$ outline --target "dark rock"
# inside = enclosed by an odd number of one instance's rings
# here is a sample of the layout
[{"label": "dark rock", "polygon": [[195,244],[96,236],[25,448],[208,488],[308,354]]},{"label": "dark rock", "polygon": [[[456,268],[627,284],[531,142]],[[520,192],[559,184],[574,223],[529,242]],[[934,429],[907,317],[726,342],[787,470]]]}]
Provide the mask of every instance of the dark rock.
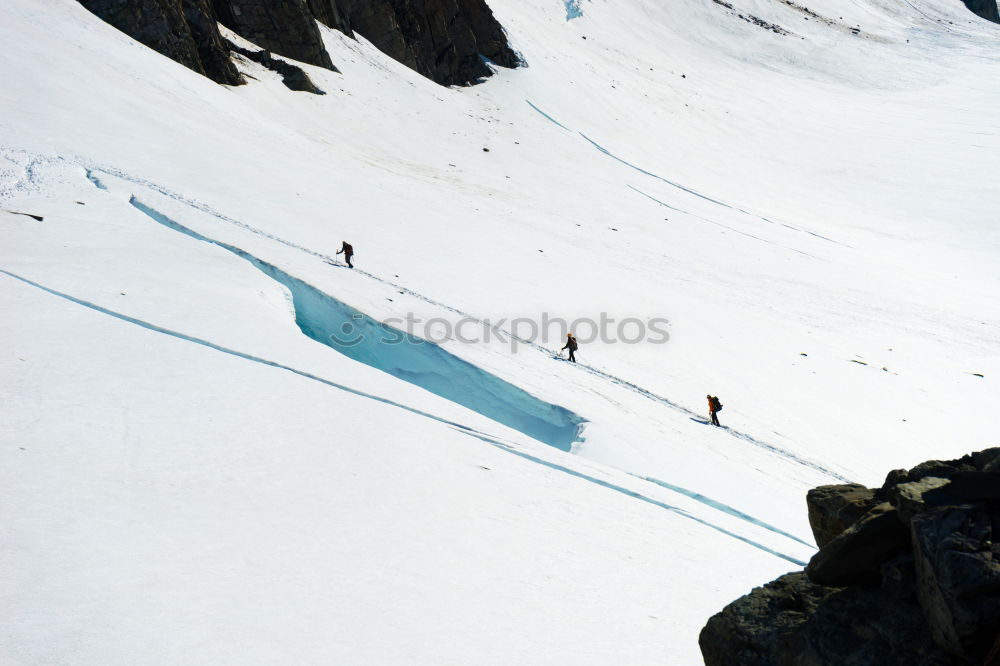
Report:
[{"label": "dark rock", "polygon": [[926,510],[928,502],[932,501],[937,492],[940,497],[940,491],[952,482],[948,479],[933,477],[926,477],[921,480],[898,484],[890,490],[891,497],[890,502],[897,508],[899,519],[906,525],[913,516]]},{"label": "dark rock", "polygon": [[270,0],[213,0],[220,21],[228,28],[266,50],[275,52],[305,63],[337,71],[326,49],[314,16],[306,0],[284,0],[277,2]]},{"label": "dark rock", "polygon": [[821,486],[808,491],[806,499],[808,510],[808,518],[817,545],[822,548],[856,521],[877,503],[874,499],[874,491],[859,484],[845,484]]},{"label": "dark rock", "polygon": [[918,481],[899,484],[888,491],[891,497],[890,501],[897,509],[901,520],[908,524],[912,517],[936,507],[986,501],[1000,502],[1000,472],[992,471],[974,471],[970,472],[955,472],[950,479],[942,479],[935,477],[926,477]]},{"label": "dark rock", "polygon": [[1000,631],[998,634],[996,641],[984,661],[983,666],[1000,666]]},{"label": "dark rock", "polygon": [[903,483],[908,481],[908,472],[904,469],[896,469],[890,471],[887,475],[882,487],[875,490],[875,499],[880,503],[889,500],[888,491],[896,485]]},{"label": "dark rock", "polygon": [[939,461],[935,460],[924,462],[908,471],[908,481],[918,481],[926,477],[936,477],[948,479],[954,474],[961,471],[975,471],[976,468],[972,465],[972,461],[964,458],[959,460],[949,461]]},{"label": "dark rock", "polygon": [[283,60],[274,58],[267,50],[257,51],[246,49],[227,41],[229,48],[249,59],[260,64],[281,75],[283,84],[290,89],[296,91],[302,91],[320,95],[326,94],[323,90],[319,89],[302,69]]},{"label": "dark rock", "polygon": [[924,500],[928,506],[940,506],[948,503],[955,504],[986,501],[995,502],[1000,502],[1000,471],[979,471],[975,472],[960,472],[953,475],[947,485],[925,493]]},{"label": "dark rock", "polygon": [[821,549],[812,557],[805,570],[811,580],[820,585],[837,586],[856,584],[876,584],[880,579],[880,570],[882,565],[908,546],[908,533],[898,516],[897,510],[886,502],[869,510],[864,516]]},{"label": "dark rock", "polygon": [[995,469],[1000,463],[1000,447],[995,447],[972,453],[968,456],[971,460],[974,467],[978,470],[982,471],[986,470],[991,466]]},{"label": "dark rock", "polygon": [[492,73],[485,60],[511,69],[519,64],[518,58],[509,45],[503,30],[484,0],[337,0],[344,16],[353,30],[365,37],[384,53],[442,85],[464,85],[474,83]]},{"label": "dark rock", "polygon": [[198,53],[206,75],[215,82],[233,85],[239,85],[245,82],[231,60],[226,44],[218,29],[218,19],[210,0],[182,0],[183,11]]},{"label": "dark rock", "polygon": [[966,660],[981,663],[993,647],[1000,631],[1000,510],[999,505],[968,504],[937,507],[912,518],[911,525],[917,581],[917,593],[935,641],[953,654]]},{"label": "dark rock", "polygon": [[[961,664],[1000,666],[1000,449],[992,448],[949,461],[928,461],[908,470],[894,470],[873,497],[880,502],[819,550],[803,573],[788,574],[734,602],[709,620],[699,639],[706,665],[762,665]],[[812,490],[808,502],[835,516],[843,496],[864,489],[850,486],[830,486]]]},{"label": "dark rock", "polygon": [[926,622],[918,605],[901,603],[879,588],[840,588],[820,586],[809,581],[802,572],[785,575],[730,604],[710,619],[698,638],[706,666],[869,666],[873,665],[944,666],[953,664],[948,655],[930,640]]},{"label": "dark rock", "polygon": [[1000,447],[994,447],[966,455],[958,459],[947,461],[933,460],[922,463],[909,470],[894,470],[889,473],[882,487],[876,491],[876,498],[880,501],[887,501],[891,499],[892,487],[901,483],[917,481],[929,476],[949,479],[958,472],[982,471],[989,467],[993,470],[1000,471]]},{"label": "dark rock", "polygon": [[985,19],[996,23],[1000,23],[1000,12],[998,12],[998,5],[997,0],[963,0],[966,7],[975,14]]},{"label": "dark rock", "polygon": [[881,566],[881,588],[884,593],[893,599],[908,603],[917,603],[916,579],[913,554],[907,549]]},{"label": "dark rock", "polygon": [[245,83],[229,58],[216,25],[216,17],[208,0],[80,0],[82,5],[103,20],[147,46],[185,66],[220,83],[237,85]]},{"label": "dark rock", "polygon": [[354,36],[347,14],[342,10],[339,3],[342,0],[308,0],[308,5],[314,17],[329,27],[339,30],[350,37]]},{"label": "dark rock", "polygon": [[326,49],[317,20],[352,37],[355,30],[388,55],[443,85],[469,85],[493,74],[488,63],[513,68],[521,64],[485,0],[270,0],[79,0],[93,13],[146,45],[217,82],[236,85],[244,82],[233,64],[217,26],[217,21],[266,50],[306,63],[337,71]]},{"label": "dark rock", "polygon": [[11,213],[11,214],[29,217],[35,220],[40,222],[44,221],[44,216],[29,213],[14,211],[6,211]]}]

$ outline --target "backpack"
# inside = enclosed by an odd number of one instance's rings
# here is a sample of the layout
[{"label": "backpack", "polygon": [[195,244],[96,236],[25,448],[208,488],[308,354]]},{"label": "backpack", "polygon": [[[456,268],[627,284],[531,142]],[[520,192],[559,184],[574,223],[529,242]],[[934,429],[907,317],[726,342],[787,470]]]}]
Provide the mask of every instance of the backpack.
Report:
[{"label": "backpack", "polygon": [[716,412],[722,411],[723,406],[718,397],[714,397],[713,400],[713,405]]}]

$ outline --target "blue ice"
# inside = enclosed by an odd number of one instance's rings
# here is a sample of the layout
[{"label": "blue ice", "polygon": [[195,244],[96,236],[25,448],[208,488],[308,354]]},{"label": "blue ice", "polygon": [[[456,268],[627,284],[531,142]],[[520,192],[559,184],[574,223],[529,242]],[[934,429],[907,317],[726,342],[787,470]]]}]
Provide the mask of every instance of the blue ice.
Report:
[{"label": "blue ice", "polygon": [[133,197],[129,203],[155,221],[198,240],[210,243],[227,250],[246,260],[291,291],[297,325],[305,335],[353,359],[413,384],[554,447],[568,452],[579,438],[584,420],[565,408],[546,402],[454,355],[439,346],[378,321],[272,265],[236,247],[210,239],[180,224]]}]

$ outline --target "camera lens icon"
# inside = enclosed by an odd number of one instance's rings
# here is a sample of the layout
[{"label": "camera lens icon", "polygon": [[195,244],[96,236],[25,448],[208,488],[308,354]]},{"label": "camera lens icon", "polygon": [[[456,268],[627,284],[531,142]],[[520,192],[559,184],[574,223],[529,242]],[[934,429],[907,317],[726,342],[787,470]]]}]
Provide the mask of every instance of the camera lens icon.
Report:
[{"label": "camera lens icon", "polygon": [[360,324],[364,317],[362,313],[354,313],[351,318],[353,321],[350,320],[342,321],[338,327],[339,331],[332,332],[329,336],[330,341],[336,346],[345,347],[354,347],[363,342],[365,337]]}]

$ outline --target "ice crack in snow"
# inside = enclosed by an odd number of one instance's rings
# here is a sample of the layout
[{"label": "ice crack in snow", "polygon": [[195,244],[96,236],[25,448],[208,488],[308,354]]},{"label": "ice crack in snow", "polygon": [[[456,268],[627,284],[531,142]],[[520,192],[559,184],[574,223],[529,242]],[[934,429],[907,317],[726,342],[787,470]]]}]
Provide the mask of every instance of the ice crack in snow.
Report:
[{"label": "ice crack in snow", "polygon": [[[100,172],[147,188],[254,234],[321,259],[332,265],[338,264],[333,257],[302,246],[225,215],[200,202],[190,199],[144,179],[136,177],[117,169],[84,163],[79,159],[77,163],[94,172]],[[741,440],[843,482],[851,482],[846,477],[816,462],[809,460],[783,448],[768,443],[741,432],[724,427],[722,431]],[[673,409],[697,420],[701,420],[697,413],[635,384],[609,373],[578,363],[574,367],[598,376],[606,380]],[[354,271],[429,304],[482,324],[484,320],[462,310],[424,295],[407,287],[360,269]],[[503,331],[526,346],[531,347],[547,355],[551,355],[551,351],[538,343],[520,338],[505,330]]]},{"label": "ice crack in snow", "polygon": [[234,246],[211,239],[184,226],[132,196],[129,203],[154,221],[197,240],[215,245],[244,259],[291,292],[298,326],[305,335],[353,359],[411,383],[552,446],[568,452],[579,438],[584,420],[563,407],[548,403],[452,354],[435,344],[381,323],[269,263]]}]

